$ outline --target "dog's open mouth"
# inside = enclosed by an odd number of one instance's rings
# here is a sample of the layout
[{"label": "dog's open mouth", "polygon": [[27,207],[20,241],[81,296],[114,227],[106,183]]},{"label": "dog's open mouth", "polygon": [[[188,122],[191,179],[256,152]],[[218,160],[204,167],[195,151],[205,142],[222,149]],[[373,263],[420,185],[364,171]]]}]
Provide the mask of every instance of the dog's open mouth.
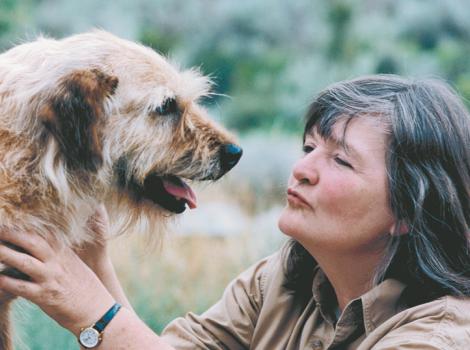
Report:
[{"label": "dog's open mouth", "polygon": [[125,190],[130,194],[133,199],[137,202],[144,200],[149,201],[171,212],[178,214],[184,212],[187,206],[191,209],[196,208],[196,197],[193,191],[180,177],[173,175],[162,175],[155,173],[148,175],[145,179],[143,183],[135,181],[133,177],[128,178],[127,173],[128,169],[126,159],[122,158],[115,164],[115,170],[117,177],[118,186]]},{"label": "dog's open mouth", "polygon": [[145,179],[141,194],[144,198],[149,200],[167,210],[176,213],[181,213],[186,209],[186,205],[191,209],[196,208],[196,196],[190,187],[179,177],[172,175],[161,176],[151,175]]}]

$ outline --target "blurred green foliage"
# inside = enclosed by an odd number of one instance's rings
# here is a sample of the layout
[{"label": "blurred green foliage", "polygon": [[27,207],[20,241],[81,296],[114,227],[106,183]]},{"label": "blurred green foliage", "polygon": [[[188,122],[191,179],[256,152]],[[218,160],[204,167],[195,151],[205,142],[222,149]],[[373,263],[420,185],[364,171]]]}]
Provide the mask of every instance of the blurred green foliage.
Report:
[{"label": "blurred green foliage", "polygon": [[470,9],[470,2],[463,0],[378,0],[374,1],[330,0],[299,0],[292,2],[277,0],[198,0],[194,1],[176,0],[83,0],[76,2],[69,0],[0,0],[0,47],[4,49],[24,39],[32,38],[39,33],[59,37],[99,27],[133,40],[138,40],[171,57],[185,66],[198,66],[213,79],[215,96],[205,102],[228,126],[242,131],[274,128],[288,132],[300,130],[302,115],[313,96],[327,85],[335,81],[373,73],[394,73],[413,76],[438,76],[451,82],[466,99],[470,99],[470,66],[467,62],[470,52],[470,23],[467,19]]}]

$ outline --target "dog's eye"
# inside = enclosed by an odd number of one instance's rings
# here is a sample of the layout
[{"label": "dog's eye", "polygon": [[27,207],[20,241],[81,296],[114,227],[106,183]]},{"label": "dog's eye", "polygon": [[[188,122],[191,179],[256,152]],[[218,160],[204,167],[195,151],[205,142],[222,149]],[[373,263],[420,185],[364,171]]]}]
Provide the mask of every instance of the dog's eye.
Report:
[{"label": "dog's eye", "polygon": [[160,106],[156,107],[155,111],[158,115],[167,116],[165,115],[177,114],[178,112],[178,106],[175,98],[166,98]]}]

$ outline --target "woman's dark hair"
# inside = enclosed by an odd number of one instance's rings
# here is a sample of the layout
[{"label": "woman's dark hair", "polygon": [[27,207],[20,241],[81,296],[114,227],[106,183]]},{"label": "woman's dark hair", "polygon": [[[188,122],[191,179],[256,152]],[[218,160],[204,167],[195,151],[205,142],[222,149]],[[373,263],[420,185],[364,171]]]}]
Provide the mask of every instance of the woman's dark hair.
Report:
[{"label": "woman's dark hair", "polygon": [[[388,132],[388,146],[386,157],[390,207],[397,221],[396,232],[391,232],[389,243],[382,260],[376,271],[372,285],[376,285],[387,278],[394,278],[402,281],[423,295],[424,300],[431,299],[444,295],[470,296],[470,115],[455,92],[445,83],[436,79],[409,80],[393,75],[374,75],[334,84],[319,94],[308,109],[304,134],[315,128],[324,137],[329,137],[333,126],[338,120],[366,117],[377,118]],[[285,247],[286,262],[285,269],[287,289],[300,294],[311,293],[311,285],[314,268],[317,264],[313,257],[297,242],[291,239]],[[400,234],[397,230],[405,225],[408,229],[407,234]]]}]

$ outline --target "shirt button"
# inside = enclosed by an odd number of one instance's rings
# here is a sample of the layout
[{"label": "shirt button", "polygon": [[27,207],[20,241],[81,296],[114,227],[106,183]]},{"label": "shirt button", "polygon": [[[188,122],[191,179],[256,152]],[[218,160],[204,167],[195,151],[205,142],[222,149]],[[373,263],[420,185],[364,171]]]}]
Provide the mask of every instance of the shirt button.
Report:
[{"label": "shirt button", "polygon": [[311,342],[312,346],[312,349],[315,350],[322,350],[323,348],[323,344],[321,340],[315,340]]}]

